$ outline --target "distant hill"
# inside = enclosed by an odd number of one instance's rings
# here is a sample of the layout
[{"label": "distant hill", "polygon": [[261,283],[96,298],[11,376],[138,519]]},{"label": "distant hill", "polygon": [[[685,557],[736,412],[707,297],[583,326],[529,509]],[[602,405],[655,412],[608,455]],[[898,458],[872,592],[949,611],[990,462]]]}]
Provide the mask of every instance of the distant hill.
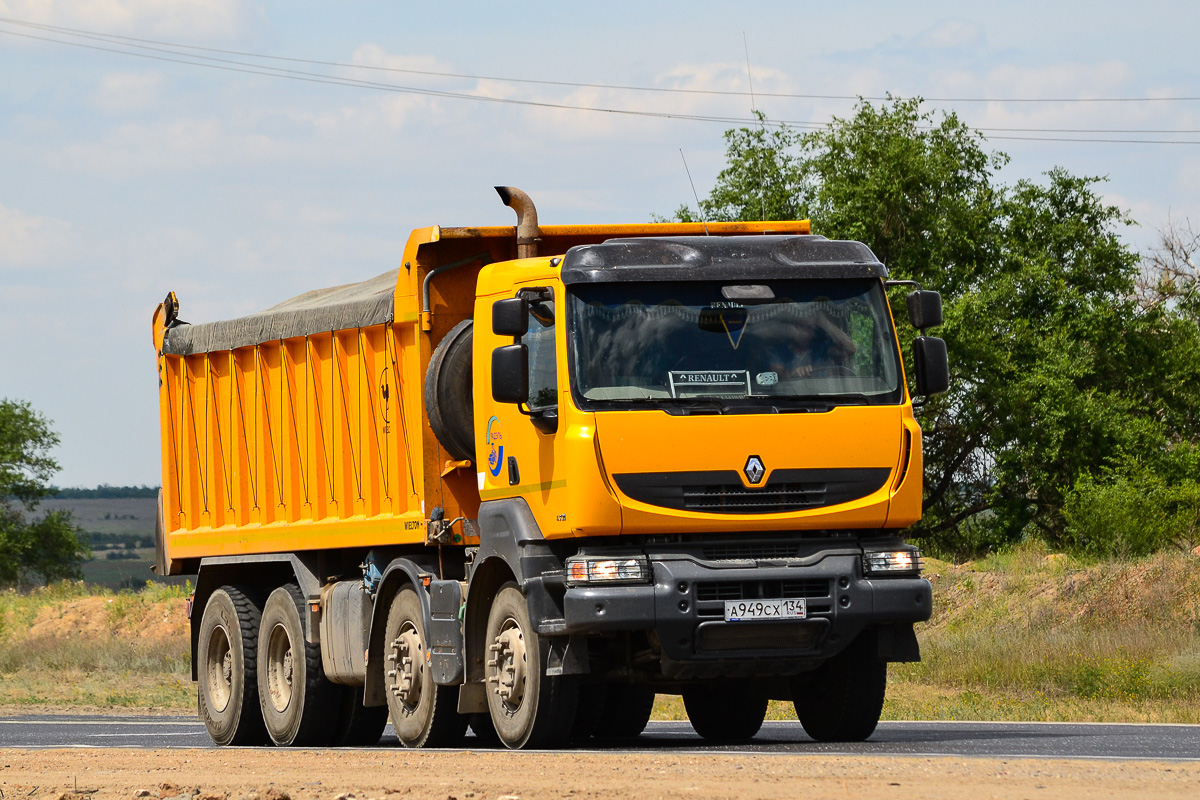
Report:
[{"label": "distant hill", "polygon": [[55,488],[57,493],[54,497],[61,499],[115,499],[138,498],[157,498],[160,488],[148,486],[113,486],[104,484],[94,488]]}]

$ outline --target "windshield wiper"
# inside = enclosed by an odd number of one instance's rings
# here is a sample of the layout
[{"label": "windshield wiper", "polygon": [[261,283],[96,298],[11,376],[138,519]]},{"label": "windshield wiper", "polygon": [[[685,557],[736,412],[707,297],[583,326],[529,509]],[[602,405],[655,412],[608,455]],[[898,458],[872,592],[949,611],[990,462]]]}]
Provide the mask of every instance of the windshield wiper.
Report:
[{"label": "windshield wiper", "polygon": [[794,406],[783,405],[783,409],[813,411],[817,410],[826,411],[836,406],[859,405],[868,405],[872,402],[870,396],[860,393],[843,393],[837,394],[802,395],[796,394],[763,396],[765,399],[773,403],[780,400],[798,404]]},{"label": "windshield wiper", "polygon": [[855,404],[870,404],[871,396],[861,393],[846,393],[832,394],[822,393],[820,394],[783,394],[761,395],[762,398],[773,400],[779,399],[792,400],[799,400],[850,405]]},{"label": "windshield wiper", "polygon": [[725,403],[721,399],[697,397],[698,398],[659,398],[654,401],[664,406],[669,406],[677,409],[678,413],[685,414],[694,413],[701,410],[714,409],[716,414],[724,414],[727,410]]}]

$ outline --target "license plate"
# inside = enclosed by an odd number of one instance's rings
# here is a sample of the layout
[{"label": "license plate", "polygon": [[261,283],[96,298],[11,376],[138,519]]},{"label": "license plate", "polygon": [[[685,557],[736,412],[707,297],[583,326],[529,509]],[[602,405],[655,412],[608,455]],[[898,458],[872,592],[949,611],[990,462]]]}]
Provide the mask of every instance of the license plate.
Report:
[{"label": "license plate", "polygon": [[751,600],[725,601],[725,620],[730,622],[755,620],[800,619],[806,618],[806,601],[802,599],[772,599],[768,600]]}]

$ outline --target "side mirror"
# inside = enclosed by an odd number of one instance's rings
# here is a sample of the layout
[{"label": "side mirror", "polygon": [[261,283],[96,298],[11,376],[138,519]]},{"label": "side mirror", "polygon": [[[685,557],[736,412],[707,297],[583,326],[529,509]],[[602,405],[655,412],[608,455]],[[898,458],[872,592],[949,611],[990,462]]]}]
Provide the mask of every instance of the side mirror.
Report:
[{"label": "side mirror", "polygon": [[514,344],[493,349],[491,365],[492,395],[495,402],[520,404],[528,401],[528,347],[523,344]]},{"label": "side mirror", "polygon": [[939,292],[926,290],[917,290],[907,295],[906,300],[910,321],[914,328],[921,330],[941,325],[943,321],[942,299]]},{"label": "side mirror", "polygon": [[528,300],[523,296],[496,301],[493,305],[492,329],[495,335],[521,337],[527,333],[529,311]]},{"label": "side mirror", "polygon": [[921,336],[913,341],[917,394],[925,397],[947,391],[950,378],[949,371],[948,354],[945,342],[942,338]]}]

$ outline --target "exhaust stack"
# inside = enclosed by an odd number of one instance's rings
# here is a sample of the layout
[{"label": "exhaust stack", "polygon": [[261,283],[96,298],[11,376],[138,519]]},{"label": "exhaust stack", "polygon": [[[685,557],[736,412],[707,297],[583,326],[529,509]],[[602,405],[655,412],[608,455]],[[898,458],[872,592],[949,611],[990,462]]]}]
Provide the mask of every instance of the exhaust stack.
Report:
[{"label": "exhaust stack", "polygon": [[527,258],[537,256],[539,237],[537,212],[533,202],[526,193],[515,187],[496,186],[495,188],[504,204],[514,210],[517,215],[517,258]]}]

